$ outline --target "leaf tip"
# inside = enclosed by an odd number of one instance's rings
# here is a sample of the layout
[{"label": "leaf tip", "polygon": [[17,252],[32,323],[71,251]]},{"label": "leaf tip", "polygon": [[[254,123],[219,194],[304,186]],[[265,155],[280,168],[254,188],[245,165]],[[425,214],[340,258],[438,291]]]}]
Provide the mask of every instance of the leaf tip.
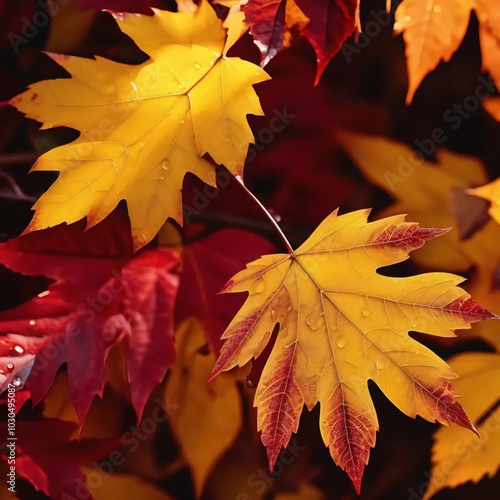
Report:
[{"label": "leaf tip", "polygon": [[232,279],[230,279],[222,288],[218,293],[219,294],[227,293],[234,284],[234,280]]},{"label": "leaf tip", "polygon": [[471,323],[483,320],[494,319],[498,320],[500,317],[482,306],[470,298],[466,299],[458,298],[447,305],[444,309],[453,313],[459,313],[460,315],[466,322]]}]

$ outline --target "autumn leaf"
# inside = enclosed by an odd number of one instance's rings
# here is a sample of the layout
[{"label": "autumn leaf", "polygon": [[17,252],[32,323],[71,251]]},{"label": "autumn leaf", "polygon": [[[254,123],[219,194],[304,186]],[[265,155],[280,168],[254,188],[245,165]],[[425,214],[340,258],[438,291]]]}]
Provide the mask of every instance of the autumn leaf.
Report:
[{"label": "autumn leaf", "polygon": [[32,367],[28,385],[35,404],[39,402],[48,391],[60,366],[67,362],[71,399],[82,424],[95,394],[102,396],[104,385],[104,365],[110,348],[118,342],[125,342],[127,373],[133,403],[139,420],[148,397],[155,385],[162,380],[174,359],[173,344],[173,308],[178,285],[178,276],[173,272],[178,264],[177,254],[167,249],[148,250],[130,260],[132,253],[128,225],[115,213],[104,222],[85,233],[83,223],[57,227],[21,236],[0,245],[0,262],[11,270],[30,276],[43,275],[54,281],[44,292],[13,309],[0,312],[0,332],[2,336],[0,347],[0,382],[13,381],[26,366]]},{"label": "autumn leaf", "polygon": [[368,380],[373,380],[394,404],[407,415],[447,424],[455,423],[469,429],[473,428],[456,398],[458,394],[448,380],[456,377],[455,372],[435,354],[408,335],[409,330],[450,338],[456,328],[469,328],[471,322],[497,317],[475,303],[465,291],[457,286],[464,279],[447,273],[431,273],[402,278],[387,277],[377,273],[377,269],[406,260],[410,251],[420,247],[428,240],[443,234],[446,230],[421,228],[415,223],[406,223],[401,215],[367,223],[368,209],[338,216],[336,211],[325,219],[307,241],[291,255],[278,254],[265,256],[251,263],[227,283],[223,292],[249,292],[248,298],[223,335],[226,340],[211,376],[244,364],[260,355],[268,342],[275,326],[279,325],[278,335],[257,387],[254,404],[258,410],[258,424],[272,470],[280,451],[290,440],[292,432],[297,432],[301,412],[304,404],[310,409],[320,402],[320,428],[323,439],[334,461],[346,471],[359,493],[364,468],[375,442],[378,421],[368,388]]},{"label": "autumn leaf", "polygon": [[461,374],[455,385],[462,395],[462,402],[481,437],[470,434],[457,427],[441,428],[435,434],[435,441],[432,453],[432,466],[428,489],[424,497],[428,498],[446,487],[453,488],[468,481],[476,483],[485,476],[492,477],[496,474],[500,466],[500,456],[498,452],[500,445],[500,414],[498,381],[500,376],[500,355],[496,353],[463,353],[449,360],[451,366]]},{"label": "autumn leaf", "polygon": [[181,189],[185,173],[192,172],[208,184],[215,185],[215,168],[202,157],[207,153],[219,164],[224,164],[233,174],[241,175],[249,143],[254,139],[246,119],[246,114],[263,114],[252,85],[269,78],[255,65],[237,58],[225,58],[227,33],[212,8],[204,0],[196,13],[175,13],[156,10],[153,16],[114,13],[118,26],[151,58],[141,65],[126,65],[98,57],[94,59],[49,55],[73,77],[34,83],[23,93],[9,102],[29,117],[42,123],[42,129],[64,125],[79,130],[81,134],[75,141],[47,152],[38,159],[32,170],[56,170],[60,176],[34,206],[36,211],[27,231],[50,227],[64,222],[71,223],[87,217],[87,227],[93,226],[109,215],[123,198],[127,201],[135,250],[152,240],[168,216],[182,224]]},{"label": "autumn leaf", "polygon": [[266,64],[280,51],[290,46],[297,36],[303,34],[312,46],[316,54],[317,63],[316,84],[318,83],[326,67],[334,55],[338,53],[344,41],[355,32],[355,23],[358,0],[250,0],[242,8],[246,15],[246,21],[249,25],[251,34],[262,55],[262,65]]},{"label": "autumn leaf", "polygon": [[[78,429],[78,425],[71,422],[67,422],[55,419],[45,419],[37,421],[27,421],[17,420],[16,425],[16,458],[15,469],[17,475],[30,481],[36,489],[42,491],[51,498],[55,500],[64,500],[75,496],[89,498],[90,493],[85,486],[85,478],[81,471],[83,465],[88,465],[113,451],[120,444],[118,439],[95,440],[91,439],[76,440],[73,438]],[[0,426],[2,436],[7,436],[7,424],[3,422]],[[0,453],[2,459],[7,460],[6,456]]]},{"label": "autumn leaf", "polygon": [[408,70],[409,86],[406,100],[408,104],[412,101],[415,92],[424,78],[430,71],[434,70],[441,60],[448,62],[463,40],[468,26],[471,8],[471,0],[404,0],[396,10],[394,30],[396,34],[402,33],[406,46],[406,54]]},{"label": "autumn leaf", "polygon": [[208,346],[206,337],[200,323],[194,319],[188,319],[181,324],[176,333],[176,351],[179,359],[172,369],[165,390],[166,397],[180,405],[177,411],[170,416],[169,421],[180,445],[182,454],[192,470],[197,498],[201,495],[206,480],[213,467],[237,437],[242,424],[241,404],[236,382],[232,377],[227,375],[207,385],[207,380],[215,359]]},{"label": "autumn leaf", "polygon": [[484,186],[469,190],[470,193],[485,199],[491,202],[491,205],[488,210],[491,216],[500,224],[500,178]]},{"label": "autumn leaf", "polygon": [[261,65],[264,66],[269,63],[271,59],[281,51],[289,47],[295,38],[299,37],[304,28],[309,22],[309,20],[300,9],[295,0],[251,0],[242,6],[242,10],[245,14],[245,21],[250,27],[250,32],[261,53]]}]

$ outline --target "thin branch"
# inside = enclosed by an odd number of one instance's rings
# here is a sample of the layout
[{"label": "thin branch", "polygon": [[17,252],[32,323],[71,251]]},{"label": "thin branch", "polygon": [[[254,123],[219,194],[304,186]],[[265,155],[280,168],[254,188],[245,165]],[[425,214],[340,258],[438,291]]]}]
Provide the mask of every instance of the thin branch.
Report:
[{"label": "thin branch", "polygon": [[295,256],[293,248],[285,235],[275,219],[260,201],[256,197],[245,185],[241,176],[237,175],[233,177],[238,181],[238,183],[243,189],[246,193],[254,202],[258,206],[275,228],[286,247],[289,254],[293,259]]}]

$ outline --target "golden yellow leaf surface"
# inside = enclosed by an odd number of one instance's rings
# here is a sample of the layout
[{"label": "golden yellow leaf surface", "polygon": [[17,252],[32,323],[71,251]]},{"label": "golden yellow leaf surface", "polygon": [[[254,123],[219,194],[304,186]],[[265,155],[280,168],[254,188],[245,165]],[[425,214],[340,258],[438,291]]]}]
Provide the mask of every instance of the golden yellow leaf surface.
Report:
[{"label": "golden yellow leaf surface", "polygon": [[87,487],[91,492],[94,500],[108,500],[112,498],[116,498],[122,500],[173,500],[173,497],[153,484],[144,480],[139,476],[127,474],[121,474],[115,471],[111,474],[104,474],[93,469],[88,469],[85,471],[87,479]]},{"label": "golden yellow leaf surface", "polygon": [[201,495],[206,480],[213,467],[235,440],[240,430],[242,423],[241,402],[235,379],[228,375],[208,384],[206,383],[215,359],[214,354],[207,351],[208,347],[206,336],[200,323],[192,318],[183,322],[176,333],[176,345],[177,361],[171,371],[165,390],[166,397],[171,401],[176,403],[178,407],[169,418],[169,422],[179,443],[182,455],[192,470],[197,497]]},{"label": "golden yellow leaf surface", "polygon": [[[377,216],[382,217],[403,213],[425,225],[433,225],[452,228],[448,233],[417,250],[412,256],[415,261],[428,268],[442,269],[455,272],[476,269],[467,286],[469,293],[487,309],[500,313],[500,289],[494,286],[494,279],[500,259],[500,225],[491,219],[469,237],[463,238],[460,233],[457,206],[463,205],[471,188],[485,184],[488,180],[484,166],[478,159],[461,155],[442,149],[437,149],[435,153],[436,163],[420,160],[416,152],[418,148],[412,150],[409,146],[381,137],[343,131],[336,134],[337,138],[352,159],[369,180],[386,191],[395,199],[395,203],[380,212]],[[471,335],[479,336],[500,349],[500,339],[497,325],[493,322],[481,322],[473,326]]]},{"label": "golden yellow leaf surface", "polygon": [[500,177],[494,181],[490,183],[480,187],[470,190],[471,193],[475,195],[490,201],[491,205],[488,210],[491,216],[500,224]]},{"label": "golden yellow leaf surface", "polygon": [[27,230],[35,230],[81,219],[86,216],[89,227],[103,220],[124,198],[127,202],[135,248],[139,248],[151,240],[169,216],[182,223],[181,187],[185,174],[190,171],[211,185],[215,184],[214,167],[201,157],[207,152],[218,164],[223,164],[234,174],[241,175],[249,143],[254,140],[245,115],[263,113],[252,85],[270,78],[259,67],[238,58],[225,58],[227,32],[206,0],[194,12],[175,13],[156,10],[152,16],[119,13],[114,15],[119,26],[151,58],[140,65],[126,65],[98,57],[91,59],[54,55],[50,56],[71,74],[72,78],[38,82],[9,102],[29,117],[42,123],[42,129],[64,125],[79,130],[81,135],[70,144],[58,147],[41,156],[32,169],[60,171],[59,177],[34,205],[35,214]]},{"label": "golden yellow leaf surface", "polygon": [[[476,483],[485,476],[492,477],[497,473],[500,466],[500,392],[498,382],[500,378],[500,353],[464,353],[449,360],[451,366],[461,375],[455,384],[462,396],[463,405],[479,433],[480,437],[457,427],[441,428],[435,434],[435,440],[432,452],[432,466],[428,489],[423,498],[429,498],[442,489],[448,487],[452,488],[469,481]],[[423,496],[423,491],[418,493]]]},{"label": "golden yellow leaf surface", "polygon": [[472,0],[404,0],[396,10],[394,30],[396,34],[402,33],[405,41],[409,83],[407,98],[407,103],[411,102],[415,93],[425,76],[437,66],[441,60],[448,62],[461,43],[463,39],[468,26],[472,4]]},{"label": "golden yellow leaf surface", "polygon": [[402,215],[367,223],[368,209],[339,216],[335,212],[325,219],[304,244],[291,254],[266,255],[251,263],[227,283],[223,292],[248,292],[248,298],[223,335],[224,343],[211,376],[245,363],[261,354],[278,324],[277,337],[257,387],[254,404],[258,410],[258,424],[272,469],[282,447],[287,446],[293,432],[297,432],[303,405],[310,409],[320,402],[320,428],[323,439],[334,461],[346,471],[359,492],[364,468],[375,442],[378,421],[368,388],[368,380],[374,381],[392,402],[405,414],[447,424],[454,422],[469,429],[471,425],[456,399],[457,393],[448,380],[456,377],[455,372],[435,354],[407,334],[411,330],[444,337],[453,336],[456,328],[469,328],[471,322],[495,316],[470,299],[470,295],[457,286],[464,279],[447,273],[431,273],[402,278],[382,276],[377,269],[406,260],[410,252],[447,230],[419,228],[418,224],[405,222]]}]

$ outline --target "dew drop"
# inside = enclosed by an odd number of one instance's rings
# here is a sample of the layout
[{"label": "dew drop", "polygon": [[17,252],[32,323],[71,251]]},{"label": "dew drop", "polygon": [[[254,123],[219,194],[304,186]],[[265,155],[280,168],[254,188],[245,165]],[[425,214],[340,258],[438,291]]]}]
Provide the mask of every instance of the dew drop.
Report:
[{"label": "dew drop", "polygon": [[196,70],[199,70],[201,67],[201,65],[197,63],[195,63],[194,66]]},{"label": "dew drop", "polygon": [[405,23],[406,21],[407,23],[411,21],[411,16],[407,15],[406,16],[405,15],[403,19]]},{"label": "dew drop", "polygon": [[30,320],[29,323],[30,326],[34,326],[36,323],[36,321],[34,320]]},{"label": "dew drop", "polygon": [[114,85],[109,85],[104,89],[104,93],[107,95],[109,95],[115,92],[116,88]]},{"label": "dew drop", "polygon": [[382,369],[386,368],[387,364],[387,361],[383,358],[378,358],[376,362],[376,368],[381,370]]},{"label": "dew drop", "polygon": [[167,172],[169,169],[169,161],[167,160],[163,160],[165,161],[162,161],[161,165],[162,169],[166,170]]},{"label": "dew drop", "polygon": [[306,322],[308,326],[309,326],[311,330],[316,331],[318,328],[318,320],[315,318],[313,318],[310,316],[306,318]]},{"label": "dew drop", "polygon": [[0,375],[5,375],[5,373],[1,368],[0,371]]},{"label": "dew drop", "polygon": [[436,13],[440,13],[441,11],[441,6],[439,5],[435,5],[433,8],[434,12]]},{"label": "dew drop", "polygon": [[13,381],[12,379],[12,384],[16,387],[20,388],[22,384],[22,379],[19,377],[14,377]]},{"label": "dew drop", "polygon": [[254,292],[259,293],[263,291],[265,289],[266,285],[265,280],[262,278],[260,278],[253,284],[252,289]]},{"label": "dew drop", "polygon": [[159,180],[162,181],[166,180],[165,179],[165,176],[161,175],[160,177],[159,175]]},{"label": "dew drop", "polygon": [[370,314],[370,310],[368,309],[370,308],[364,307],[361,312],[362,316],[364,317],[368,317]]},{"label": "dew drop", "polygon": [[6,368],[10,374],[14,369],[14,364],[12,363],[8,363],[6,366]]},{"label": "dew drop", "polygon": [[17,345],[12,347],[11,347],[8,352],[8,355],[11,356],[19,356],[23,354],[24,352],[24,350],[21,346]]},{"label": "dew drop", "polygon": [[275,309],[273,307],[271,310],[271,318],[274,319],[276,315]]},{"label": "dew drop", "polygon": [[44,291],[38,294],[38,297],[41,298],[42,298],[49,295],[51,291],[47,290],[45,291]]},{"label": "dew drop", "polygon": [[341,348],[345,347],[346,343],[346,340],[344,336],[340,336],[336,339],[336,343],[339,348]]},{"label": "dew drop", "polygon": [[402,380],[403,379],[399,376],[397,376],[395,380],[397,383],[400,383]]},{"label": "dew drop", "polygon": [[269,209],[269,212],[276,221],[276,222],[280,222],[281,221],[281,217],[280,214],[273,209]]}]

